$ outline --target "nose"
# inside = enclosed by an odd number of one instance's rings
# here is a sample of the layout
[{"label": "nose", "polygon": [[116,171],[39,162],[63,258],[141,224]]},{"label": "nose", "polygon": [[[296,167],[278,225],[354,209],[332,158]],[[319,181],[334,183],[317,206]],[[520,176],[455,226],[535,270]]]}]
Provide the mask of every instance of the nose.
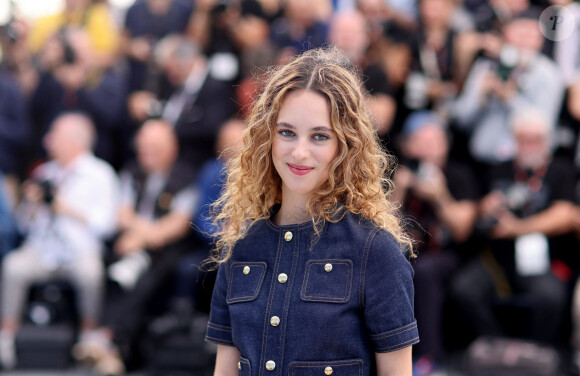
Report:
[{"label": "nose", "polygon": [[296,161],[305,160],[310,156],[310,146],[307,139],[299,138],[296,142],[294,147],[292,151],[292,156]]}]

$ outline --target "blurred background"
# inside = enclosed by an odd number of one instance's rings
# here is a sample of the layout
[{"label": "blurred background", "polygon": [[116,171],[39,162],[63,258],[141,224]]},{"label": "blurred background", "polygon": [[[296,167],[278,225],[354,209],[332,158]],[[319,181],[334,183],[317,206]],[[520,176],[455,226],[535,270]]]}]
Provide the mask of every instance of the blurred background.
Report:
[{"label": "blurred background", "polygon": [[209,205],[218,198],[224,181],[224,166],[239,144],[251,104],[260,91],[269,67],[284,63],[306,49],[337,45],[359,69],[369,110],[379,138],[392,157],[395,188],[391,196],[416,243],[418,257],[411,261],[415,271],[415,306],[421,340],[414,350],[414,375],[577,375],[580,364],[580,203],[580,2],[567,0],[0,0],[0,367],[3,374],[76,375],[211,375],[216,349],[203,341],[215,273],[203,263],[211,250],[213,227]]}]

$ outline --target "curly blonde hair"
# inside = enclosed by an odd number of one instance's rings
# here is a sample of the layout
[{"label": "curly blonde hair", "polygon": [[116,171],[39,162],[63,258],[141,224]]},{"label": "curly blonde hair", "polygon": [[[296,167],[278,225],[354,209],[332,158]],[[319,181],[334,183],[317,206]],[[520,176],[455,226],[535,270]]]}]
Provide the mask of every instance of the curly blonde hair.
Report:
[{"label": "curly blonde hair", "polygon": [[215,252],[212,259],[219,263],[228,260],[237,241],[243,238],[252,224],[261,219],[269,218],[272,205],[281,202],[281,179],[274,166],[271,155],[274,130],[280,108],[288,92],[302,89],[317,92],[326,98],[329,104],[331,123],[338,138],[338,152],[330,167],[328,180],[315,191],[307,202],[308,213],[313,219],[317,235],[325,222],[338,222],[348,211],[364,216],[372,221],[379,227],[388,231],[413,254],[412,242],[403,230],[394,206],[388,199],[393,189],[393,182],[387,177],[392,168],[392,157],[382,149],[365,104],[365,92],[359,77],[359,72],[348,59],[336,48],[324,48],[305,52],[286,65],[274,68],[269,72],[264,90],[254,103],[243,138],[243,144],[236,157],[227,163],[227,182],[219,200],[213,204],[214,221],[217,227]]}]

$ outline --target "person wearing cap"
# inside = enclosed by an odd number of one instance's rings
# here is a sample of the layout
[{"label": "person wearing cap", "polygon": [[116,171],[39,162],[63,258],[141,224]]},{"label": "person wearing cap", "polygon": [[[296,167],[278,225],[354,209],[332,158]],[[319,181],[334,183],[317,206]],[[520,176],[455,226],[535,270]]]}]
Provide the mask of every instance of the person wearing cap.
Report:
[{"label": "person wearing cap", "polygon": [[510,159],[515,155],[516,145],[509,128],[508,119],[516,109],[524,107],[536,107],[545,113],[551,127],[556,124],[562,104],[565,86],[561,73],[553,61],[541,53],[544,39],[538,27],[539,13],[533,8],[528,8],[505,23],[502,28],[502,40],[496,56],[482,56],[475,61],[462,90],[453,107],[452,114],[458,128],[468,134],[470,154],[476,161],[485,164],[492,164]]},{"label": "person wearing cap", "polygon": [[392,199],[400,202],[404,216],[409,218],[410,232],[417,244],[418,257],[414,263],[415,275],[414,282],[416,287],[415,304],[419,331],[422,340],[415,348],[414,352],[416,357],[415,370],[418,374],[428,374],[445,359],[442,328],[446,281],[451,273],[458,267],[461,261],[461,255],[465,254],[466,242],[470,237],[477,214],[478,191],[474,177],[467,167],[448,158],[449,142],[446,123],[432,111],[413,112],[405,121],[402,131],[401,153],[403,165],[398,168],[394,178],[396,189]]}]

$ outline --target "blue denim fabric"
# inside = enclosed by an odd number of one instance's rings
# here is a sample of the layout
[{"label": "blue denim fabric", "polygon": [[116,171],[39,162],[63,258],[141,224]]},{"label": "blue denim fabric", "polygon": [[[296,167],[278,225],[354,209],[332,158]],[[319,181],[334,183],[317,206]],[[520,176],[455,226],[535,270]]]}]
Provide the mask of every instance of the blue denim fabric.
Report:
[{"label": "blue denim fabric", "polygon": [[[399,243],[389,234],[361,217],[349,213],[339,223],[326,223],[318,242],[312,242],[314,231],[311,223],[279,227],[269,220],[261,220],[254,224],[246,237],[235,246],[232,258],[220,267],[214,291],[206,338],[210,342],[237,347],[241,354],[239,375],[323,375],[329,366],[335,375],[372,375],[376,373],[374,352],[389,352],[413,345],[419,341],[413,310],[413,269],[401,250]],[[282,273],[287,274],[287,282],[281,283],[278,276]],[[266,365],[269,360],[275,363],[274,370],[267,370]],[[273,316],[279,317],[279,325],[273,325],[271,320]]]}]

